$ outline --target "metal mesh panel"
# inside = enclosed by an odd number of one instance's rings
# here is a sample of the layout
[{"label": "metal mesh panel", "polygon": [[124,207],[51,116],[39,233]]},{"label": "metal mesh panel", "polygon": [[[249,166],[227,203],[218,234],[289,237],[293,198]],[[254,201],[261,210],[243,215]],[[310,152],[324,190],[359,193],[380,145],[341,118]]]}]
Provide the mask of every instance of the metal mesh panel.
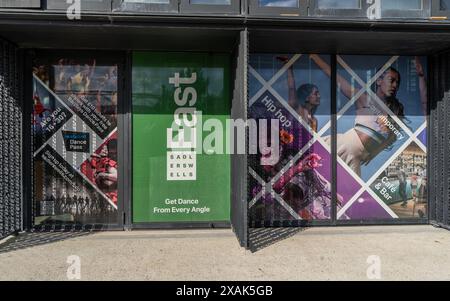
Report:
[{"label": "metal mesh panel", "polygon": [[22,115],[20,107],[21,92],[19,76],[18,55],[17,48],[7,42],[0,40],[0,199],[0,238],[8,235],[16,231],[20,230],[22,223],[22,172],[21,164],[22,144],[22,137],[21,133],[22,125]]},{"label": "metal mesh panel", "polygon": [[[429,183],[435,183],[438,176],[438,168],[437,164],[438,160],[434,160],[434,155],[436,148],[437,150],[439,133],[437,114],[432,113],[429,117],[429,121],[430,123],[428,128],[429,138],[429,154],[433,154],[428,158],[428,167]],[[430,59],[432,73],[431,74],[431,83],[430,100],[436,97],[435,93],[438,89],[437,90],[438,83],[436,79],[438,78],[438,69],[433,67],[437,65],[437,58],[433,57],[431,61]],[[429,214],[430,220],[436,220],[436,191],[433,186],[429,185],[431,188],[429,192]],[[432,101],[430,104],[430,112],[434,112],[435,108],[436,102]]]},{"label": "metal mesh panel", "polygon": [[444,121],[444,103],[442,100],[444,95],[441,92],[444,87],[445,82],[441,82],[444,80],[446,66],[444,65],[445,61],[441,58],[437,67],[442,69],[439,75],[439,85],[438,89],[440,96],[437,103],[438,120],[437,120],[439,132],[438,137],[438,143],[437,148],[439,161],[438,162],[438,174],[437,176],[438,182],[435,183],[437,191],[436,196],[436,219],[440,221],[442,220],[442,207],[444,192],[442,183],[444,167],[443,164],[439,164],[439,162],[444,162],[445,155],[444,152],[444,133],[443,129]]},{"label": "metal mesh panel", "polygon": [[[231,220],[233,229],[239,239],[241,246],[248,247],[247,205],[247,167],[247,156],[244,154],[234,154],[232,157],[232,162],[231,166],[232,172]],[[235,74],[234,79],[234,86],[231,116],[233,120],[247,120],[247,66],[248,52],[247,31],[241,31],[238,48],[235,54],[234,70]],[[247,132],[245,138],[248,144]]]},{"label": "metal mesh panel", "polygon": [[[440,203],[442,210],[439,214],[441,218],[442,223],[448,225],[448,210],[450,190],[450,163],[448,157],[450,154],[450,121],[448,115],[450,112],[450,95],[445,95],[443,99],[443,111],[441,112],[441,116],[443,120],[444,126],[440,128],[443,130],[443,160],[441,165],[443,168],[442,178],[443,180],[443,188],[442,201],[438,203]],[[448,79],[449,75],[448,73],[450,70],[450,55],[445,56],[446,75],[443,77],[445,81],[445,92],[449,92],[450,87]]]},{"label": "metal mesh panel", "polygon": [[430,204],[430,219],[436,223],[445,226],[449,226],[450,216],[450,212],[449,208],[450,202],[450,164],[449,160],[450,152],[450,121],[448,117],[450,114],[450,53],[446,53],[438,55],[433,58],[432,89],[432,93],[430,111],[430,121],[431,125],[430,134],[430,144],[431,150],[429,159],[431,168],[429,174],[430,192],[429,190]]}]

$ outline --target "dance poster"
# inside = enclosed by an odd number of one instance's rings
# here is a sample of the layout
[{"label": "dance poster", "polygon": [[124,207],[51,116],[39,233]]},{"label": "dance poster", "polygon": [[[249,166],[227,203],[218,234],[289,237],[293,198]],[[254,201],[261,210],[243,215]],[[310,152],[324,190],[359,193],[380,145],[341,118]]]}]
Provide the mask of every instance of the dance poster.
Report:
[{"label": "dance poster", "polygon": [[[343,55],[337,57],[337,129],[338,177],[337,181],[338,193],[346,195],[344,206],[337,214],[338,219],[368,220],[393,219],[427,219],[427,175],[426,171],[427,145],[426,137],[427,127],[427,61],[425,57],[405,56],[373,56]],[[342,179],[344,174],[350,176],[351,182]],[[317,59],[318,64],[325,65]]]},{"label": "dance poster", "polygon": [[[279,132],[279,146],[280,160],[272,165],[262,164],[263,154],[249,154],[249,213],[251,222],[268,224],[275,222],[310,220],[328,220],[332,218],[332,206],[336,206],[336,219],[360,221],[427,218],[426,133],[427,99],[426,58],[410,56],[337,56],[337,70],[333,70],[330,63],[330,56],[313,54],[252,54],[250,58],[250,74],[248,118],[258,120],[278,120],[280,125]],[[337,178],[331,178],[331,144],[334,138],[337,143]],[[336,93],[337,137],[332,137],[331,103],[332,93]],[[331,75],[336,72],[336,91],[331,91]],[[331,189],[332,182],[337,183],[337,194],[333,195]]]},{"label": "dance poster", "polygon": [[[256,120],[259,128],[261,120],[277,120],[279,124],[279,160],[273,165],[262,164],[263,153],[249,154],[249,212],[250,222],[267,224],[266,223],[302,220],[330,220],[332,212],[331,173],[331,150],[324,137],[331,120],[331,81],[327,71],[321,70],[311,59],[309,55],[295,54],[255,54],[250,56],[250,94],[248,112],[248,118]],[[330,56],[324,55],[319,57],[329,64]],[[270,127],[266,133],[272,136]],[[264,138],[259,135],[258,140]]]},{"label": "dance poster", "polygon": [[37,59],[34,63],[33,76],[33,147],[35,224],[61,223],[100,224],[116,223],[118,200],[117,192],[118,170],[117,145],[117,65],[96,60],[96,58],[84,59],[61,56],[57,57]]}]

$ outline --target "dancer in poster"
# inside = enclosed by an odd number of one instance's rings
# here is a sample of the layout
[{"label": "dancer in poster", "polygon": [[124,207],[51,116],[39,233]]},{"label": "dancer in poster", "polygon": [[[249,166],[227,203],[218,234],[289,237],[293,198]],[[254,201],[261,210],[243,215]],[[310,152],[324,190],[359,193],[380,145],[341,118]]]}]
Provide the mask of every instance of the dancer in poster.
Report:
[{"label": "dancer in poster", "polygon": [[102,148],[100,154],[93,154],[91,161],[91,167],[94,172],[94,176],[95,182],[98,188],[104,192],[106,196],[111,199],[115,203],[117,203],[117,180],[118,182],[117,173],[117,139],[112,139],[105,143]]},{"label": "dancer in poster", "polygon": [[[322,158],[318,155],[313,153],[308,155],[286,171],[280,179],[274,184],[273,188],[277,193],[281,194],[286,203],[304,220],[321,219],[329,219],[331,216],[332,201],[331,188],[327,181],[315,170],[322,165]],[[341,199],[338,194],[338,211],[341,207]]]},{"label": "dancer in poster", "polygon": [[86,63],[82,69],[81,64],[75,65],[73,75],[69,76],[67,84],[67,91],[69,91],[80,94],[88,94],[90,90],[91,80],[96,68],[96,60],[93,60],[92,66]]},{"label": "dancer in poster", "polygon": [[35,95],[33,97],[34,106],[33,109],[33,116],[34,114],[33,124],[35,124],[39,121],[37,121],[37,116],[41,120],[45,117],[43,113],[47,112],[51,113],[51,110],[47,108],[43,105],[39,96],[35,91]]},{"label": "dancer in poster", "polygon": [[[401,132],[400,126],[391,127],[396,123],[391,117],[368,93],[364,93],[355,101],[356,111],[355,123],[353,128],[342,134],[338,134],[337,139],[337,149],[339,157],[358,175],[361,176],[361,164],[367,164],[382,151],[390,148],[396,141]],[[397,98],[397,93],[399,89],[401,81],[401,75],[395,68],[389,67],[380,76],[376,81],[376,87],[374,92],[379,99],[401,120],[405,120],[404,106]],[[422,109],[426,111],[427,96],[426,81],[423,68],[418,57],[416,57],[415,62],[416,72],[419,79],[420,100],[422,105]],[[352,86],[348,81],[338,74],[337,77],[338,86],[343,94],[350,100],[353,95]],[[327,75],[331,77],[331,69],[330,65],[317,55],[310,55],[310,57]],[[325,140],[330,144],[330,137],[326,137]]]},{"label": "dancer in poster", "polygon": [[427,208],[427,179],[425,167],[424,169],[423,166],[419,166],[418,176],[417,183],[416,194],[415,192],[416,197],[414,201],[414,206],[413,211],[415,211],[416,205],[417,204],[423,204],[424,206],[422,211],[422,209],[418,209],[418,214],[420,218],[424,218],[426,214]]},{"label": "dancer in poster", "polygon": [[47,66],[42,64],[37,65],[39,66],[34,66],[33,69],[33,74],[37,76],[44,84],[48,85],[49,81],[49,75]]},{"label": "dancer in poster", "polygon": [[[296,88],[294,72],[292,64],[287,71],[288,81],[288,102],[291,107],[307,122],[314,132],[317,132],[318,124],[317,118],[314,116],[317,109],[320,104],[320,93],[318,88],[316,85],[309,83],[304,84],[297,88]],[[287,57],[280,56],[276,58],[286,64],[290,59]]]},{"label": "dancer in poster", "polygon": [[108,67],[108,72],[103,75],[105,76],[100,76],[97,80],[98,89],[96,97],[96,110],[106,117],[111,123],[111,124],[116,125],[117,121],[116,119],[117,115],[117,102],[118,98],[117,87],[117,65]]}]

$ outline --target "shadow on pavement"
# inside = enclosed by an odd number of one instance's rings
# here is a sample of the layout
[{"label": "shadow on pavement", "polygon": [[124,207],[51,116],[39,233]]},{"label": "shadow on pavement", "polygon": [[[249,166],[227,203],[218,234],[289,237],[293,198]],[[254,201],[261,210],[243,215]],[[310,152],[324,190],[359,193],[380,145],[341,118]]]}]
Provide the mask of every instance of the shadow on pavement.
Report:
[{"label": "shadow on pavement", "polygon": [[33,232],[21,233],[17,236],[13,237],[2,243],[0,241],[0,254],[18,250],[24,249],[56,242],[70,239],[90,235],[96,232],[80,231],[61,231],[59,232]]},{"label": "shadow on pavement", "polygon": [[308,228],[302,227],[297,227],[293,228],[249,228],[249,250],[252,252],[256,252],[295,235],[307,229]]}]

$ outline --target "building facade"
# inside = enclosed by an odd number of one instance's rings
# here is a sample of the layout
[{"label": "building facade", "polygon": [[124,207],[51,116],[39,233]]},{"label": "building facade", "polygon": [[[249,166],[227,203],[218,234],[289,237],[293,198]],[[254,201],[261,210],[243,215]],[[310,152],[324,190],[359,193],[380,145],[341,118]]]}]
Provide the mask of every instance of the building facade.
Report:
[{"label": "building facade", "polygon": [[433,224],[449,227],[449,174],[449,96],[450,1],[442,0],[99,0],[24,0],[18,1],[0,0],[1,63],[0,67],[1,131],[1,237],[18,230],[119,229],[190,227],[233,227],[243,247],[248,245],[248,232],[250,228],[378,224]]}]

